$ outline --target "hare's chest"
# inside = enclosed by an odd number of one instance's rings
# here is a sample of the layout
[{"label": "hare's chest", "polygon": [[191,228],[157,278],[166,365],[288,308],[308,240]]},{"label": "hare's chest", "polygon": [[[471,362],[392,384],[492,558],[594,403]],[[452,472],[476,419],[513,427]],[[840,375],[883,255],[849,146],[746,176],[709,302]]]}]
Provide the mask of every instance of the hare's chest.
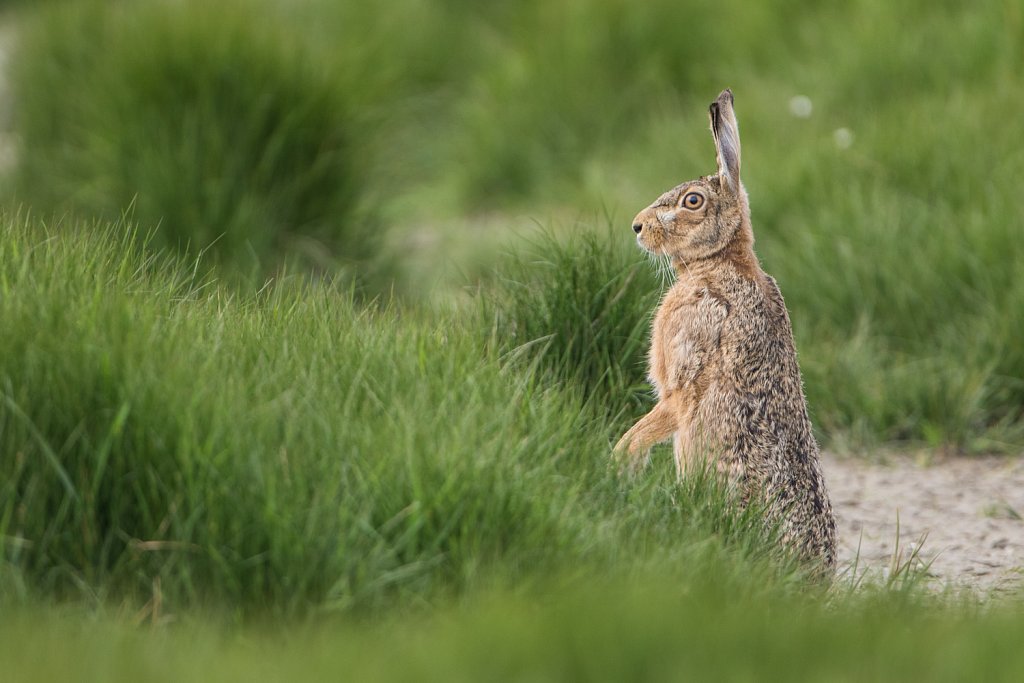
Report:
[{"label": "hare's chest", "polygon": [[726,309],[720,305],[718,299],[706,289],[689,289],[671,292],[662,303],[653,319],[649,363],[649,377],[660,397],[678,390],[684,390],[699,378],[718,344]]},{"label": "hare's chest", "polygon": [[665,327],[665,316],[663,310],[659,308],[652,322],[651,337],[651,342],[648,360],[648,377],[659,397],[664,397],[664,389],[667,384],[667,364],[666,353],[667,345],[664,337]]}]

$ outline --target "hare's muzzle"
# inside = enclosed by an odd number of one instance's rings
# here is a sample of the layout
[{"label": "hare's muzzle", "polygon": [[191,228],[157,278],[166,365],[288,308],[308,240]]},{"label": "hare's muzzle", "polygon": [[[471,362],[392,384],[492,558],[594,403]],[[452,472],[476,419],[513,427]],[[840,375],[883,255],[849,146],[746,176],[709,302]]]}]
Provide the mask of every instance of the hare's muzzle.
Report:
[{"label": "hare's muzzle", "polygon": [[662,245],[663,238],[660,218],[656,215],[648,208],[638,214],[632,221],[632,228],[635,234],[638,245],[644,250],[650,253],[657,253]]}]

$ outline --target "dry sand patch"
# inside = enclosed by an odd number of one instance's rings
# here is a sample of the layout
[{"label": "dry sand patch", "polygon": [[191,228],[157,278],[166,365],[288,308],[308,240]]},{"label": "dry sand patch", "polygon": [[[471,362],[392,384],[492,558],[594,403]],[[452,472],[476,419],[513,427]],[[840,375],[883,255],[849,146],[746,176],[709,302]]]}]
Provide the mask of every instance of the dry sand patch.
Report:
[{"label": "dry sand patch", "polygon": [[931,563],[929,571],[939,585],[967,586],[982,591],[1020,589],[1024,581],[1024,457],[955,457],[922,459],[896,455],[878,463],[826,454],[823,464],[839,527],[839,565],[847,567],[858,557],[859,571],[886,572],[890,566],[896,545],[898,527],[899,549],[904,557],[924,539],[919,549],[922,562]]}]

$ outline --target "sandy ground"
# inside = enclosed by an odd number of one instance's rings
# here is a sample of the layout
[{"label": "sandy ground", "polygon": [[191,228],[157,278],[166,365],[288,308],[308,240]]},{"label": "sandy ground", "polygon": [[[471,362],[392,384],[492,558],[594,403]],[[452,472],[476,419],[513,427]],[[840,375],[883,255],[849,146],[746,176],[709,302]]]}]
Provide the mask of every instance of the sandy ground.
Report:
[{"label": "sandy ground", "polygon": [[931,461],[896,455],[878,463],[826,454],[823,465],[839,527],[840,565],[848,570],[856,558],[860,572],[886,573],[891,565],[898,535],[899,553],[905,561],[913,549],[918,549],[920,561],[927,565],[936,586],[965,586],[983,592],[1023,589],[1024,580],[1024,457],[932,457]]}]

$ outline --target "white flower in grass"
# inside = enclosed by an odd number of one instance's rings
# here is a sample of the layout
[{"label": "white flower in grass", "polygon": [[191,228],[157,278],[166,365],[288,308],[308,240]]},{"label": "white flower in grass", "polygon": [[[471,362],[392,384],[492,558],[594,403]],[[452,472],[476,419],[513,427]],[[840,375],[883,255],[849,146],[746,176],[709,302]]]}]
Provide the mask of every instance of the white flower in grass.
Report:
[{"label": "white flower in grass", "polygon": [[854,139],[854,135],[852,131],[844,126],[835,130],[833,133],[834,142],[839,149],[847,149],[852,146]]},{"label": "white flower in grass", "polygon": [[789,108],[792,115],[798,118],[806,119],[810,117],[813,109],[812,101],[807,96],[801,95],[793,96],[789,101]]}]

